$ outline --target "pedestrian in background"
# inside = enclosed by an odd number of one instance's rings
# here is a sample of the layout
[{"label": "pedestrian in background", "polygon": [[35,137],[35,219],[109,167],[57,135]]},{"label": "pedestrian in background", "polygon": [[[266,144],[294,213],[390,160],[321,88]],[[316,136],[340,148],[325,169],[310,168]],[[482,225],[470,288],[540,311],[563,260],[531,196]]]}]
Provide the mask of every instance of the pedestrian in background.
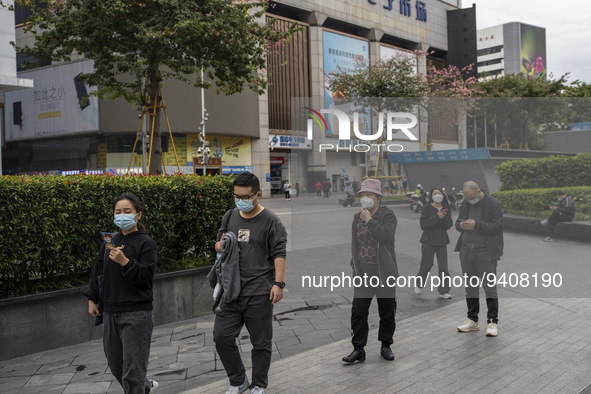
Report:
[{"label": "pedestrian in background", "polygon": [[[225,303],[223,299],[215,316],[213,336],[217,352],[229,378],[230,384],[227,394],[235,394],[242,393],[249,389],[251,394],[264,394],[268,383],[268,373],[271,361],[273,329],[273,306],[283,298],[284,281],[286,258],[287,233],[278,216],[260,204],[261,195],[260,180],[251,172],[244,172],[235,178],[233,187],[236,209],[230,210],[223,216],[216,240],[215,248],[218,253],[222,251],[221,241],[224,234],[230,231],[237,235],[239,250],[240,290],[237,300]],[[247,327],[252,345],[251,355],[252,365],[252,384],[249,382],[236,340],[243,326]]]},{"label": "pedestrian in background", "polygon": [[444,278],[449,276],[447,256],[447,246],[450,242],[447,230],[448,231],[453,225],[449,204],[444,192],[440,188],[435,188],[430,191],[428,203],[422,211],[420,222],[420,226],[423,231],[422,235],[420,239],[422,256],[419,269],[417,276],[421,278],[419,285],[414,288],[417,295],[421,294],[421,289],[425,286],[427,277],[434,263],[434,257],[437,256],[438,274],[441,281],[438,290],[440,298],[451,299],[449,279],[447,282]]},{"label": "pedestrian in background", "polygon": [[[487,309],[488,307],[486,336],[498,336],[498,312],[499,306],[496,282],[491,276],[496,277],[498,262],[503,253],[503,212],[500,202],[482,191],[476,182],[468,181],[462,187],[464,197],[455,226],[457,230],[461,233],[454,251],[459,251],[462,272],[467,278],[466,288],[467,317],[462,325],[458,326],[457,331],[466,332],[479,330],[478,317],[480,307],[479,296],[479,287],[483,286],[486,297]],[[484,277],[484,282],[477,287],[474,282],[480,282]]]},{"label": "pedestrian in background", "polygon": [[315,184],[316,195],[316,199],[317,198],[322,196],[323,185],[318,179]]},{"label": "pedestrian in background", "polygon": [[351,263],[355,277],[368,277],[368,283],[364,286],[354,288],[354,296],[352,304],[351,319],[352,343],[354,349],[350,354],[342,359],[345,363],[363,362],[366,358],[364,347],[367,343],[369,330],[368,320],[369,310],[373,297],[377,298],[379,317],[378,339],[381,343],[381,356],[386,360],[391,361],[395,358],[391,348],[396,325],[395,320],[396,304],[395,287],[387,284],[388,278],[394,278],[398,276],[398,270],[395,253],[394,243],[397,219],[393,211],[388,207],[380,204],[383,195],[380,181],[376,179],[367,179],[362,182],[359,193],[362,208],[354,217],[352,225],[352,256]]},{"label": "pedestrian in background", "polygon": [[548,226],[548,236],[542,240],[545,242],[551,242],[555,240],[553,239],[556,226],[560,222],[572,222],[575,215],[575,207],[574,198],[561,190],[557,190],[553,193],[558,201],[558,205],[554,205],[549,207],[552,212],[551,216],[548,219],[541,221],[541,225]]},{"label": "pedestrian in background", "polygon": [[291,184],[289,184],[289,181],[285,181],[284,185],[283,186],[284,193],[285,197],[285,199],[289,201],[290,199],[291,188]]},{"label": "pedestrian in background", "polygon": [[299,197],[300,191],[300,187],[299,180],[297,180],[295,185],[296,197]]},{"label": "pedestrian in background", "polygon": [[110,243],[103,244],[91,272],[89,287],[85,294],[88,298],[88,313],[96,317],[102,314],[97,305],[101,300],[98,283],[98,276],[103,275],[102,297],[104,326],[103,331],[103,345],[109,368],[114,376],[121,385],[125,394],[154,394],[159,386],[157,382],[146,378],[149,358],[153,323],[153,282],[158,256],[156,244],[147,234],[143,225],[139,223],[143,213],[143,207],[138,197],[129,193],[116,197],[113,204],[115,225],[121,229],[112,239]]}]

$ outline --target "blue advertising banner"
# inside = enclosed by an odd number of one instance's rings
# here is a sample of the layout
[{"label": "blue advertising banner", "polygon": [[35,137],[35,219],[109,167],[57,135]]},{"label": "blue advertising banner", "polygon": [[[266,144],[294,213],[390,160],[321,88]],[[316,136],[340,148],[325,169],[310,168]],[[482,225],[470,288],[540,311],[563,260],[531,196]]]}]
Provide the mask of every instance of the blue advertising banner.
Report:
[{"label": "blue advertising banner", "polygon": [[[324,76],[327,77],[331,73],[347,72],[355,70],[358,64],[367,63],[369,58],[368,43],[367,41],[327,31],[323,31]],[[339,98],[343,97],[342,92],[335,91],[335,92],[329,90],[327,85],[325,85],[324,93],[325,99],[325,109],[339,109],[348,112],[354,110],[351,104],[345,104],[339,107]],[[335,125],[335,120],[330,116],[326,117],[328,127],[325,134],[330,135],[338,134],[338,129]],[[370,116],[363,116],[363,134],[369,134],[370,126]]]},{"label": "blue advertising banner", "polygon": [[408,152],[392,153],[388,154],[389,163],[416,163],[429,162],[448,161],[473,160],[490,159],[490,155],[488,149],[484,148],[473,148],[471,149],[462,149],[446,150],[428,151]]}]

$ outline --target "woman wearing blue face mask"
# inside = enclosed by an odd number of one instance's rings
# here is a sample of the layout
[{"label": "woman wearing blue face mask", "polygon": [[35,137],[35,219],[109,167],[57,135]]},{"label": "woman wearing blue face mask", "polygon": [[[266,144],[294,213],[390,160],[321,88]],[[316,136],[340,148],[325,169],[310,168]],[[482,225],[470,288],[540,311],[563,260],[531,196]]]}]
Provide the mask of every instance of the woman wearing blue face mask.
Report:
[{"label": "woman wearing blue face mask", "polygon": [[103,345],[109,368],[126,393],[140,394],[155,393],[158,386],[157,382],[146,379],[153,325],[153,280],[158,257],[156,243],[146,234],[144,226],[139,223],[143,209],[142,205],[138,197],[132,194],[124,194],[115,198],[113,205],[114,211],[114,223],[120,230],[112,239],[112,244],[102,245],[92,270],[88,288],[85,294],[88,298],[89,314],[96,317],[102,314],[97,305],[101,299],[97,278],[103,274],[102,297],[104,326],[103,333]]}]

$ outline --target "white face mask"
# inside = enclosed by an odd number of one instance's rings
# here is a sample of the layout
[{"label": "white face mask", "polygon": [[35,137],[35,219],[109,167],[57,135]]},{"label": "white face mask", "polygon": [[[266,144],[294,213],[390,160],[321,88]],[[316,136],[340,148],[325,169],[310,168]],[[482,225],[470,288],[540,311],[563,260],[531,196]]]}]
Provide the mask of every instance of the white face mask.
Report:
[{"label": "white face mask", "polygon": [[362,208],[367,209],[371,209],[373,208],[375,203],[373,199],[369,197],[361,197],[360,201]]},{"label": "white face mask", "polygon": [[432,200],[433,198],[433,201],[437,203],[441,203],[443,200],[443,195],[439,194],[437,195],[433,195]]}]

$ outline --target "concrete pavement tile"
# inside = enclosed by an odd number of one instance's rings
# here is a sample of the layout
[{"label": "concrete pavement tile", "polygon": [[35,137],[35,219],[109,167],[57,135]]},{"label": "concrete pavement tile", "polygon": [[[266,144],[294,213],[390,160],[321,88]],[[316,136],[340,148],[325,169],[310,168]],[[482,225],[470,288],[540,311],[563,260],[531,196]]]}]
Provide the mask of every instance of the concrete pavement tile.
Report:
[{"label": "concrete pavement tile", "polygon": [[75,373],[62,373],[60,374],[34,375],[30,379],[25,385],[26,386],[56,385],[67,384],[71,380]]},{"label": "concrete pavement tile", "polygon": [[178,357],[177,353],[169,356],[159,356],[155,358],[151,358],[149,362],[149,371],[153,369],[159,369],[157,368],[167,367],[172,364],[176,363],[178,361]]},{"label": "concrete pavement tile", "polygon": [[0,378],[0,393],[5,393],[11,390],[19,388],[24,386],[30,378],[30,376],[25,376],[27,377],[13,378]]},{"label": "concrete pavement tile", "polygon": [[66,387],[66,385],[46,385],[44,386],[27,386],[5,392],[2,394],[36,394],[38,393],[61,394]]},{"label": "concrete pavement tile", "polygon": [[27,376],[29,377],[35,374],[39,369],[42,365],[18,366],[13,366],[5,365],[0,371],[0,378],[21,377]]},{"label": "concrete pavement tile", "polygon": [[79,383],[69,384],[63,392],[63,394],[84,394],[89,393],[87,394],[98,393],[103,393],[107,392],[111,383],[107,382],[97,382],[95,383]]},{"label": "concrete pavement tile", "polygon": [[177,394],[184,391],[186,389],[186,385],[184,380],[182,381],[162,381],[162,383],[159,382],[159,387],[157,393],[160,394]]},{"label": "concrete pavement tile", "polygon": [[[76,382],[86,380],[96,380],[101,377],[108,373],[106,362],[105,361],[105,365],[99,366],[91,366],[84,369],[75,373],[70,382]],[[109,374],[110,376],[110,371]]]}]

